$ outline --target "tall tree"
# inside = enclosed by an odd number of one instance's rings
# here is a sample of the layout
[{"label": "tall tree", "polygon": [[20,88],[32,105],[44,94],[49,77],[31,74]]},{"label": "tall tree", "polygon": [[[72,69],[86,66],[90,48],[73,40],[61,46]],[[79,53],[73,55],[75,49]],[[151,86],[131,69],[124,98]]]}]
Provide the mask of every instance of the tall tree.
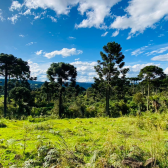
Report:
[{"label": "tall tree", "polygon": [[98,60],[98,65],[94,67],[99,77],[99,79],[95,78],[95,80],[100,80],[104,85],[106,89],[106,111],[107,115],[111,115],[109,113],[109,101],[110,97],[109,93],[113,86],[115,86],[119,78],[124,81],[125,79],[126,73],[127,73],[129,69],[127,68],[123,68],[125,64],[123,61],[125,57],[122,53],[121,51],[122,49],[120,45],[120,44],[114,42],[110,42],[105,46],[103,48],[106,53],[100,52],[101,58],[102,56],[102,61]]},{"label": "tall tree", "polygon": [[49,69],[47,71],[47,76],[50,81],[53,82],[56,80],[59,85],[59,117],[62,117],[62,98],[63,86],[68,86],[68,84],[71,84],[71,86],[75,86],[76,82],[76,78],[77,74],[76,68],[73,65],[61,62],[57,63],[53,63],[51,64]]},{"label": "tall tree", "polygon": [[147,66],[140,70],[139,77],[140,78],[146,81],[148,86],[148,90],[147,103],[147,112],[149,109],[149,104],[150,88],[150,84],[152,81],[153,80],[157,78],[157,79],[161,79],[165,77],[165,75],[162,68],[159,67],[154,65],[149,65],[151,66]]},{"label": "tall tree", "polygon": [[[23,109],[25,103],[27,105],[24,107],[28,107],[28,105],[32,105],[33,101],[34,103],[33,96],[31,94],[30,90],[25,87],[14,87],[9,93],[10,98],[12,98],[19,107],[18,112],[21,116]],[[29,111],[27,111],[28,113],[28,115],[30,115]]]},{"label": "tall tree", "polygon": [[0,55],[0,75],[4,76],[5,78],[4,101],[4,117],[6,117],[7,101],[7,80],[11,78],[22,79],[26,79],[30,77],[30,72],[29,68],[28,63],[19,58],[12,56],[14,55],[10,55],[2,53]]}]

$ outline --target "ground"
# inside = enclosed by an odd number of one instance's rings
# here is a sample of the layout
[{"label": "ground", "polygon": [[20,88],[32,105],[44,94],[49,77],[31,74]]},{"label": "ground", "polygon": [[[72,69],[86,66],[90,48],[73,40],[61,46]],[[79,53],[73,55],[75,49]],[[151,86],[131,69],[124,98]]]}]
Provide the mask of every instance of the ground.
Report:
[{"label": "ground", "polygon": [[[30,117],[28,120],[10,120],[0,119],[0,163],[6,168],[15,165],[18,167],[22,167],[24,162],[30,159],[44,161],[44,159],[38,157],[39,147],[46,146],[57,149],[62,154],[58,156],[60,158],[66,156],[65,152],[69,152],[82,160],[75,164],[82,165],[85,167],[94,165],[99,163],[99,166],[105,164],[114,166],[121,163],[124,158],[128,157],[132,157],[144,163],[148,158],[155,158],[159,167],[166,167],[168,164],[167,160],[168,144],[168,114],[145,114],[144,116],[132,117],[110,118],[68,119],[52,119],[46,118],[34,119]],[[76,167],[65,159],[58,159],[57,164],[61,167]],[[116,158],[112,157],[116,154]]]}]

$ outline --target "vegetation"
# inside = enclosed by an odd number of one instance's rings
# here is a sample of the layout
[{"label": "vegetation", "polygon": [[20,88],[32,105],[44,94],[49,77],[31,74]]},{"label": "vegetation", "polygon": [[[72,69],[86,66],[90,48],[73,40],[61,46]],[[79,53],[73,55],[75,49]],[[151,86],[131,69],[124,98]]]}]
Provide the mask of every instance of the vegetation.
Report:
[{"label": "vegetation", "polygon": [[133,168],[148,167],[159,167],[164,168],[168,166],[168,146],[167,142],[168,136],[168,115],[167,111],[168,105],[168,78],[164,73],[162,68],[153,65],[147,66],[142,69],[137,77],[126,78],[129,69],[124,67],[124,57],[121,46],[117,43],[111,42],[103,47],[105,53],[100,52],[102,60],[98,60],[98,65],[94,67],[97,74],[93,84],[87,90],[76,83],[77,71],[73,65],[61,62],[57,63],[52,63],[46,73],[49,80],[39,85],[42,87],[31,87],[29,80],[36,80],[36,77],[32,78],[30,70],[27,62],[12,55],[0,54],[0,75],[5,77],[4,86],[0,87],[1,94],[0,101],[0,167],[22,167],[26,168],[31,167],[74,168],[77,167],[114,168],[122,168],[129,167]]}]

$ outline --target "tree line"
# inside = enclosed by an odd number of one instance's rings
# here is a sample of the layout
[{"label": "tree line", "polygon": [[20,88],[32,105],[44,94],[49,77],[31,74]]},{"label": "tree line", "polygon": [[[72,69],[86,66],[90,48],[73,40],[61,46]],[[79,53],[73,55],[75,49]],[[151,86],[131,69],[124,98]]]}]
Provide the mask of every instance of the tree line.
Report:
[{"label": "tree line", "polygon": [[4,96],[3,107],[1,107],[1,113],[3,112],[4,117],[19,117],[24,116],[54,115],[60,118],[67,117],[91,117],[104,116],[117,117],[117,116],[130,114],[137,115],[144,111],[156,111],[160,110],[164,111],[167,107],[167,94],[168,78],[164,73],[162,68],[153,65],[144,67],[140,72],[138,76],[129,78],[125,76],[129,73],[129,68],[125,68],[124,56],[121,51],[122,49],[119,43],[113,42],[109,42],[103,48],[104,52],[100,52],[101,60],[97,60],[98,65],[94,67],[97,74],[91,87],[87,89],[83,88],[76,84],[77,70],[73,65],[64,62],[52,63],[46,72],[48,80],[40,88],[32,90],[28,81],[29,80],[37,80],[37,77],[31,77],[30,67],[29,67],[28,62],[14,56],[2,53],[0,55],[0,75],[5,78],[5,83],[1,90]]}]

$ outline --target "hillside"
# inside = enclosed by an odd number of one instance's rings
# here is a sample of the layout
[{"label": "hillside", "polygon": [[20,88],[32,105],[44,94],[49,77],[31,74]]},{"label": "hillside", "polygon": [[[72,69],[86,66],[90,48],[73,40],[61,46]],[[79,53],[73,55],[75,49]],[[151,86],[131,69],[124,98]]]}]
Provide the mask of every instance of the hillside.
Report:
[{"label": "hillside", "polygon": [[[31,88],[40,88],[41,86],[44,82],[38,81],[29,81],[31,80],[27,81],[30,83]],[[92,83],[87,83],[77,82],[75,83],[81,87],[85,88],[86,89],[90,87],[91,87]],[[0,79],[0,86],[4,86],[4,79]]]},{"label": "hillside", "polygon": [[[160,168],[166,168],[168,164],[168,158],[167,154],[168,150],[167,141],[168,137],[167,130],[167,123],[168,115],[152,114],[145,114],[146,116],[136,117],[107,118],[73,119],[64,119],[60,120],[58,119],[36,118],[36,119],[29,117],[29,121],[9,120],[0,119],[0,124],[0,163],[6,168],[13,165],[14,166],[9,168],[21,167],[25,168],[30,167],[46,167],[73,168],[77,167],[84,168],[101,168],[108,167],[106,168],[116,167],[125,168],[124,164],[128,163],[130,157],[133,165],[144,165],[143,168],[150,167],[150,163],[156,165]],[[155,158],[155,162],[149,162],[151,158]]]}]

